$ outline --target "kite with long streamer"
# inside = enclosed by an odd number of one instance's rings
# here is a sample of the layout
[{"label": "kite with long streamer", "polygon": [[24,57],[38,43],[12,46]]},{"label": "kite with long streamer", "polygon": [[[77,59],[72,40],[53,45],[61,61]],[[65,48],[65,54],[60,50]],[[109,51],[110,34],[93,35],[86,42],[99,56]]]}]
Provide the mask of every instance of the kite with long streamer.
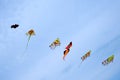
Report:
[{"label": "kite with long streamer", "polygon": [[31,36],[35,35],[35,33],[33,29],[29,30],[26,34],[28,37],[28,41],[26,46],[26,50],[27,49],[29,41],[30,41]]}]

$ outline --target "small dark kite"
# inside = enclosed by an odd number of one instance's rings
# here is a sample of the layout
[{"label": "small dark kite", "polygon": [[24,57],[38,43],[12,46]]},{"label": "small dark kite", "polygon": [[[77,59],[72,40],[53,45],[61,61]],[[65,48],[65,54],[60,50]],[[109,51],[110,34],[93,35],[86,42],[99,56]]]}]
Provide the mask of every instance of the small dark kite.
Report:
[{"label": "small dark kite", "polygon": [[20,25],[17,24],[13,24],[15,25],[11,25],[11,28],[16,28]]}]

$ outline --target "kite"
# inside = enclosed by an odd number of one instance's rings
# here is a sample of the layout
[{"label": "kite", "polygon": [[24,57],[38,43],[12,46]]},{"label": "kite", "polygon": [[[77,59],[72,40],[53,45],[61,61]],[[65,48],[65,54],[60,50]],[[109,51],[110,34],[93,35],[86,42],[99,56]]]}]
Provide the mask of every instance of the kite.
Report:
[{"label": "kite", "polygon": [[13,24],[15,25],[11,25],[11,28],[16,28],[20,25],[17,24]]},{"label": "kite", "polygon": [[89,51],[84,55],[81,57],[82,61],[83,61],[88,57],[90,56],[91,52],[91,50]]},{"label": "kite", "polygon": [[52,42],[54,43],[52,43],[48,46],[52,49],[55,49],[57,47],[55,46],[60,46],[61,42],[60,44],[60,41],[58,37],[57,39]]},{"label": "kite", "polygon": [[26,49],[28,46],[28,44],[30,40],[31,36],[35,35],[35,33],[33,29],[29,30],[26,34],[28,37],[29,35],[27,44]]},{"label": "kite", "polygon": [[80,68],[80,66],[84,60],[90,56],[91,52],[91,50],[88,51],[88,52],[81,57],[82,60],[79,66]]},{"label": "kite", "polygon": [[26,47],[24,53],[23,51],[23,55],[21,55],[22,58],[25,54],[28,46],[28,44],[30,40],[31,36],[35,35],[35,33],[33,29],[30,29],[26,34],[28,37],[28,39]]},{"label": "kite", "polygon": [[63,54],[63,60],[65,60],[66,55],[69,53],[70,49],[72,46],[72,42],[70,42],[66,47],[64,53],[63,52],[64,56]]},{"label": "kite", "polygon": [[104,65],[106,65],[112,62],[113,62],[114,58],[114,55],[113,55],[109,57],[101,63]]}]

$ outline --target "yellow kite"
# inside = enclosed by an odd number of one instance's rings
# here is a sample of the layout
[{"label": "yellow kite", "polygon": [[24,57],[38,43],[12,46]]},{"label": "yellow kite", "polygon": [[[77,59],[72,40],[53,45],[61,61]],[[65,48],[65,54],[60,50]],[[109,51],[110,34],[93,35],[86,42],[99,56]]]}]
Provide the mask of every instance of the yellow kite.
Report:
[{"label": "yellow kite", "polygon": [[101,63],[104,65],[106,65],[112,62],[113,62],[114,58],[114,55],[113,55],[109,57]]},{"label": "yellow kite", "polygon": [[58,37],[57,39],[52,42],[54,43],[52,43],[48,46],[52,49],[55,49],[57,47],[55,46],[60,46],[61,42],[60,44],[60,41]]},{"label": "yellow kite", "polygon": [[26,34],[28,36],[28,40],[26,48],[28,47],[28,44],[30,40],[31,36],[35,35],[35,33],[33,29],[29,30]]}]

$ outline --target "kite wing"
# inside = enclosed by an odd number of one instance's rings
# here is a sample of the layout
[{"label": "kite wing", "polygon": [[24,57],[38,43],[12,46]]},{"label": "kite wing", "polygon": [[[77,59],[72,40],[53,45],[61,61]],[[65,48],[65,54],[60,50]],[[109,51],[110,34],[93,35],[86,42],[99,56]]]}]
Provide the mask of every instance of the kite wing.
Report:
[{"label": "kite wing", "polygon": [[114,58],[114,55],[111,56],[107,59],[108,63],[112,62]]},{"label": "kite wing", "polygon": [[58,37],[53,43],[57,46],[60,46],[60,41]]},{"label": "kite wing", "polygon": [[64,51],[63,60],[65,60],[66,55],[69,53],[70,49],[67,49]]},{"label": "kite wing", "polygon": [[72,43],[71,41],[65,49],[70,49],[72,47]]},{"label": "kite wing", "polygon": [[52,49],[56,49],[54,48],[56,47],[54,43],[52,43],[48,46]]}]

